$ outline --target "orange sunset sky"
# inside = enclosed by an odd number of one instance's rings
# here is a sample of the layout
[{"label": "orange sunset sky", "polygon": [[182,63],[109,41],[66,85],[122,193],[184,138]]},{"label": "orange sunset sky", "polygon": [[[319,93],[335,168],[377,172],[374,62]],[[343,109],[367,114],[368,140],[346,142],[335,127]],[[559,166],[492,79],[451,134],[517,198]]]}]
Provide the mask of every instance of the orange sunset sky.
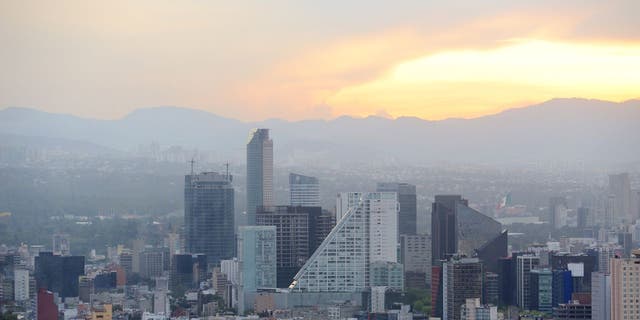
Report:
[{"label": "orange sunset sky", "polygon": [[388,117],[413,116],[432,120],[453,117],[476,117],[560,97],[578,97],[617,101],[640,98],[640,1],[545,1],[207,1],[4,1],[0,1],[0,108],[16,106],[104,119],[120,118],[136,108],[169,105],[200,109],[247,121],[280,118],[291,120],[376,115]]}]

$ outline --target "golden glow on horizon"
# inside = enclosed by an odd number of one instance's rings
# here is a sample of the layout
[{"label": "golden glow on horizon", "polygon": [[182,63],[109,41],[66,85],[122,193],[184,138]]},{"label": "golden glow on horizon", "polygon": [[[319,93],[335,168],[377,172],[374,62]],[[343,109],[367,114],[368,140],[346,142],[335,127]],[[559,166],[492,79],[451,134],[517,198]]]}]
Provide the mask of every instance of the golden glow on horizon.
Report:
[{"label": "golden glow on horizon", "polygon": [[559,97],[577,97],[615,101],[621,101],[640,97],[640,44],[599,44],[565,43],[526,39],[506,42],[503,46],[488,50],[469,50],[447,51],[400,63],[376,80],[343,88],[327,98],[326,103],[333,108],[334,113],[364,116],[374,114],[373,110],[381,110],[394,117],[407,115],[430,119],[441,119],[451,117],[473,117],[494,113],[511,107],[524,105]]}]

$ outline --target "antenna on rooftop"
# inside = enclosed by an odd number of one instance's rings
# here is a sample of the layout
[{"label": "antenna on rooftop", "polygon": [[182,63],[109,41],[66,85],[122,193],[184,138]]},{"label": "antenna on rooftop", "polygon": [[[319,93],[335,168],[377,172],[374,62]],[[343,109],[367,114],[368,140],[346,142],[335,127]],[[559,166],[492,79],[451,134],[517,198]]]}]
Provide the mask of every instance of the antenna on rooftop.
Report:
[{"label": "antenna on rooftop", "polygon": [[195,161],[193,157],[189,162],[190,164],[191,171],[191,175],[194,175],[194,167]]}]

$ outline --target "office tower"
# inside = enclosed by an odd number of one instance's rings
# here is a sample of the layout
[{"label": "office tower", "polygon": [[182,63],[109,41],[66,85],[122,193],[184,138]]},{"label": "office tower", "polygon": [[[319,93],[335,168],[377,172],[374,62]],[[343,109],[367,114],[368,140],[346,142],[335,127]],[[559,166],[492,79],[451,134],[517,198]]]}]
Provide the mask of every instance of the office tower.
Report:
[{"label": "office tower", "polygon": [[198,288],[200,281],[206,280],[207,276],[206,272],[208,268],[207,257],[202,254],[175,254],[171,260],[171,270],[169,280],[170,290],[173,292],[183,292],[188,289]]},{"label": "office tower", "polygon": [[36,304],[37,302],[36,320],[58,320],[58,308],[54,301],[54,293],[43,288],[39,288],[38,290]]},{"label": "office tower", "polygon": [[318,178],[294,173],[290,173],[289,176],[290,200],[290,206],[320,207],[320,187]]},{"label": "office tower", "polygon": [[14,269],[14,301],[24,301],[29,299],[29,270],[25,269]]},{"label": "office tower", "polygon": [[630,257],[631,255],[632,249],[633,247],[632,234],[628,232],[622,232],[618,233],[618,245],[622,246],[624,257]]},{"label": "office tower", "polygon": [[150,279],[161,276],[165,270],[169,269],[166,263],[171,259],[167,259],[169,254],[168,250],[163,250],[166,248],[156,248],[152,249],[147,249],[140,253],[140,274],[143,278]]},{"label": "office tower", "polygon": [[277,231],[277,257],[278,287],[283,288],[289,286],[294,276],[329,233],[331,228],[326,228],[325,223],[327,212],[323,211],[321,207],[280,206],[265,207],[261,206],[257,208],[256,217],[256,225],[267,226],[275,226]]},{"label": "office tower", "polygon": [[145,243],[144,239],[136,239],[132,240],[132,272],[135,273],[139,274],[140,272],[140,254],[145,248]]},{"label": "office tower", "polygon": [[85,276],[81,276],[79,280],[79,300],[86,303],[91,303],[91,295],[95,293],[93,280],[91,277]]},{"label": "office tower", "polygon": [[577,227],[581,229],[587,228],[590,224],[589,222],[590,218],[590,212],[589,208],[581,207],[577,209]]},{"label": "office tower", "polygon": [[376,192],[396,192],[398,195],[398,200],[400,208],[398,217],[399,235],[413,235],[417,234],[417,209],[416,186],[406,183],[378,183]]},{"label": "office tower", "polygon": [[630,223],[635,219],[631,212],[631,191],[629,175],[628,173],[621,173],[619,174],[615,174],[609,175],[609,193],[614,196],[613,203],[613,223],[619,223],[623,221]]},{"label": "office tower", "polygon": [[550,225],[557,229],[561,228],[567,225],[567,213],[568,207],[567,202],[565,197],[552,197],[549,201],[549,216],[548,221]]},{"label": "office tower", "polygon": [[123,250],[120,254],[119,257],[119,263],[120,265],[123,269],[126,276],[126,277],[130,277],[132,275],[133,271],[133,255],[131,251],[127,250]]},{"label": "office tower", "polygon": [[337,224],[311,257],[294,277],[293,281],[289,288],[293,291],[320,292],[363,292],[369,289],[370,264],[376,262],[397,262],[397,216],[398,212],[397,197],[395,193],[380,192],[370,193],[352,193],[340,193],[337,200]]},{"label": "office tower", "polygon": [[382,261],[372,262],[370,266],[370,287],[385,287],[389,290],[400,292],[404,291],[404,277],[402,264],[396,262]]},{"label": "office tower", "polygon": [[466,299],[481,299],[483,291],[483,278],[482,263],[476,258],[463,258],[453,257],[451,260],[443,264],[443,273],[442,277],[443,281],[443,297],[442,301],[443,319],[459,320],[461,317],[461,306],[466,303]]},{"label": "office tower", "polygon": [[425,289],[427,288],[427,284],[431,282],[431,248],[430,237],[426,235],[401,235],[401,262],[404,268],[405,287],[410,288]]},{"label": "office tower", "polygon": [[462,204],[468,207],[468,201],[464,199],[459,195],[437,195],[432,205],[431,239],[432,249],[432,266],[439,266],[442,260],[446,260],[457,253],[458,246],[457,227],[457,221],[456,208],[457,204]]},{"label": "office tower", "polygon": [[247,155],[246,190],[247,204],[246,209],[247,225],[255,225],[255,214],[258,206],[273,206],[273,142],[269,137],[269,129],[254,129],[250,134],[249,140],[247,144]]},{"label": "office tower", "polygon": [[[567,270],[571,271],[572,283],[572,292],[590,292],[591,286],[591,273],[597,270],[597,257],[592,255],[580,254],[572,254],[556,253],[551,255],[550,260],[550,266],[552,270]],[[561,303],[565,303],[569,301],[564,301]]]},{"label": "office tower", "polygon": [[95,292],[99,292],[106,291],[117,288],[117,271],[103,271],[103,272],[96,274],[93,280],[93,285]]},{"label": "office tower", "polygon": [[509,306],[517,304],[516,293],[517,292],[516,287],[517,278],[516,273],[516,264],[515,262],[516,258],[512,257],[506,257],[504,258],[500,258],[498,262],[499,268],[499,288],[500,292],[499,297],[499,306]]},{"label": "office tower", "polygon": [[[501,224],[492,218],[487,216],[463,203],[456,203],[455,209],[457,224],[457,254],[464,255],[470,257],[474,255],[477,249],[500,236],[503,230]],[[496,260],[501,257],[506,256],[506,242],[497,241],[502,243],[497,247],[505,246],[501,252],[495,252],[496,256]],[[500,240],[506,240],[506,235],[503,236]]]},{"label": "office tower", "polygon": [[53,244],[52,249],[53,247],[53,253],[56,255],[66,256],[70,255],[70,246],[69,235],[67,234],[58,233],[54,234],[52,238],[53,240]]},{"label": "office tower", "polygon": [[611,281],[611,320],[638,319],[640,316],[640,250],[634,250],[631,258],[615,258],[610,261]]},{"label": "office tower", "polygon": [[531,270],[535,269],[539,264],[539,257],[532,255],[523,255],[517,257],[516,262],[516,272],[517,280],[516,284],[517,296],[517,304],[519,308],[526,310],[531,310],[530,291],[530,276]]},{"label": "office tower", "polygon": [[595,272],[592,275],[591,300],[592,310],[592,320],[611,320],[611,279],[609,273]]},{"label": "office tower", "polygon": [[[483,295],[481,301],[485,304],[489,304],[497,306],[499,304],[500,294],[500,285],[499,278],[500,278],[499,274],[484,271],[483,278]],[[484,263],[483,266],[484,269]]]},{"label": "office tower", "polygon": [[84,274],[84,256],[64,256],[54,255],[50,252],[41,252],[35,260],[35,276],[38,288],[44,288],[58,294],[62,298],[78,296],[79,277]]},{"label": "office tower", "polygon": [[238,239],[238,254],[240,273],[240,281],[243,292],[257,292],[257,289],[264,288],[276,288],[277,284],[277,267],[276,263],[277,251],[276,243],[277,239],[275,226],[243,226],[239,228]]},{"label": "office tower", "polygon": [[480,303],[480,299],[474,298],[476,299],[466,299],[465,303],[461,307],[461,320],[498,320],[498,313],[496,305],[483,305]]},{"label": "office tower", "polygon": [[573,293],[573,282],[572,271],[565,269],[556,269],[552,271],[553,275],[553,289],[552,300],[553,307],[556,307],[561,304],[569,302]]},{"label": "office tower", "polygon": [[234,223],[234,190],[232,184],[232,176],[215,172],[204,172],[200,174],[185,175],[184,201],[185,213],[184,219],[185,237],[185,248],[188,253],[205,254],[210,264],[219,264],[220,260],[232,258],[235,252]]},{"label": "office tower", "polygon": [[508,230],[503,230],[494,238],[485,243],[481,246],[475,250],[475,256],[479,258],[483,262],[483,266],[486,271],[496,273],[500,273],[499,263],[499,259],[508,256]]},{"label": "office tower", "polygon": [[553,290],[553,274],[551,270],[546,268],[544,269],[534,269],[530,271],[530,291],[529,289],[530,298],[529,298],[531,310],[537,310],[549,314],[551,314],[553,310],[553,302],[552,298]]}]

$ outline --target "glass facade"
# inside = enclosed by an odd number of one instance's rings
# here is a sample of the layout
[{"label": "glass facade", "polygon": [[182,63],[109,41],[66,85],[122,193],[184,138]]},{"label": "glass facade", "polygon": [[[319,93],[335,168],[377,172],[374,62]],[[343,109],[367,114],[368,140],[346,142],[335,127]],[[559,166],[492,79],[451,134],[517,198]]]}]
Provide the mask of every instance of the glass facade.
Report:
[{"label": "glass facade", "polygon": [[245,292],[255,292],[260,288],[276,288],[277,284],[277,272],[276,259],[277,255],[276,244],[276,226],[244,226],[239,228],[238,239],[238,255],[241,273],[241,283]]}]

